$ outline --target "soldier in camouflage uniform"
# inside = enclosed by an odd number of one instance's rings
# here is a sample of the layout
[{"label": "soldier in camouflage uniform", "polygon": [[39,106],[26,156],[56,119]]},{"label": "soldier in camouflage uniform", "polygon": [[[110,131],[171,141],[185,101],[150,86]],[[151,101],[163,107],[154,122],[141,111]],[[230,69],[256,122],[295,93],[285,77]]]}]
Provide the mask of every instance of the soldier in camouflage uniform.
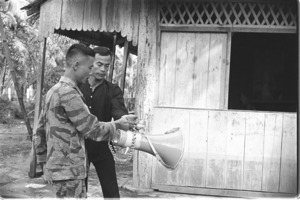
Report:
[{"label": "soldier in camouflage uniform", "polygon": [[82,44],[74,44],[68,50],[66,56],[67,67],[64,74],[61,78],[59,82],[55,85],[47,92],[43,108],[36,131],[34,139],[37,155],[37,162],[43,166],[44,177],[45,181],[53,185],[56,190],[56,197],[86,197],[85,179],[87,175],[87,159],[85,147],[84,138],[88,138],[97,141],[106,141],[115,134],[116,129],[128,130],[132,126],[136,124],[132,121],[136,116],[126,116],[114,122],[99,122],[95,116],[91,114],[84,102],[82,94],[76,85],[80,82],[85,82],[93,66],[94,56],[93,50]]}]

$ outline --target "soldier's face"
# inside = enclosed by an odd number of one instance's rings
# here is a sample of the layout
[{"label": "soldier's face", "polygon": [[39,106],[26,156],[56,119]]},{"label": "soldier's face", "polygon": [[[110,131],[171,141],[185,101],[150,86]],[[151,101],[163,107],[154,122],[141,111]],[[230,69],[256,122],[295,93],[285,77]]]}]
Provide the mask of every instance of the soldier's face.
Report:
[{"label": "soldier's face", "polygon": [[91,76],[95,77],[97,80],[101,80],[105,78],[109,69],[111,62],[111,57],[110,55],[102,56],[98,54],[96,54],[92,70],[91,71]]},{"label": "soldier's face", "polygon": [[92,66],[93,68],[94,57],[88,56],[84,56],[83,58],[78,61],[77,74],[78,82],[83,83],[85,83],[91,72]]}]

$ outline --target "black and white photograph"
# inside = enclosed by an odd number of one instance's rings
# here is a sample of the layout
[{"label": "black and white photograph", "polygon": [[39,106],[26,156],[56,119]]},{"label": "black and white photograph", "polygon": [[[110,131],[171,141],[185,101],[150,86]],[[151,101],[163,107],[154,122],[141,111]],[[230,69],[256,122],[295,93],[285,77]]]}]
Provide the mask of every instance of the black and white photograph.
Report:
[{"label": "black and white photograph", "polygon": [[300,38],[300,0],[0,0],[0,199],[82,198],[93,199],[231,199],[235,198],[248,199],[279,198],[296,199],[300,197],[299,156]]}]

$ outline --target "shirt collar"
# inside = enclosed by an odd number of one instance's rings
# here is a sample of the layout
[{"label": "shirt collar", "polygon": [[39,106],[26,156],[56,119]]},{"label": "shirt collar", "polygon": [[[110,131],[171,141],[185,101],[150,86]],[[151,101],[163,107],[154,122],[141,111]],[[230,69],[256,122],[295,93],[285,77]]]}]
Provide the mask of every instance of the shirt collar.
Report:
[{"label": "shirt collar", "polygon": [[104,78],[103,81],[99,82],[93,86],[91,86],[90,81],[90,79],[87,80],[89,81],[87,81],[89,85],[92,90],[92,92],[99,86],[103,84],[104,84],[105,80]]},{"label": "shirt collar", "polygon": [[72,87],[77,90],[77,91],[80,95],[81,96],[83,97],[83,95],[75,82],[69,78],[65,76],[61,76],[60,80],[58,81],[60,82],[64,82],[71,86]]},{"label": "shirt collar", "polygon": [[69,78],[65,76],[61,76],[60,80],[59,81],[59,82],[63,82],[67,83],[71,86],[73,87],[77,87],[76,83],[72,80]]}]

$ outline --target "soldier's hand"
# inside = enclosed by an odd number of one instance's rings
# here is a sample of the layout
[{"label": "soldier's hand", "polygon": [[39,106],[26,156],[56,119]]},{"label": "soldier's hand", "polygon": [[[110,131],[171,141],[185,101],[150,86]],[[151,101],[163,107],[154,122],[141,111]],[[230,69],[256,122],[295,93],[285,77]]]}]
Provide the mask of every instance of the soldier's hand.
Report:
[{"label": "soldier's hand", "polygon": [[118,129],[120,129],[126,131],[133,128],[137,123],[136,120],[137,120],[137,116],[135,115],[125,115],[120,118],[120,119],[115,121],[116,127]]},{"label": "soldier's hand", "polygon": [[52,185],[52,179],[48,176],[44,174],[43,177],[45,183]]},{"label": "soldier's hand", "polygon": [[45,163],[41,163],[41,165],[43,172],[43,176],[42,176],[44,180],[45,183],[52,185],[52,180],[47,174],[45,170]]},{"label": "soldier's hand", "polygon": [[143,120],[141,120],[137,123],[136,128],[138,130],[146,129],[145,128],[145,123],[147,123]]}]

